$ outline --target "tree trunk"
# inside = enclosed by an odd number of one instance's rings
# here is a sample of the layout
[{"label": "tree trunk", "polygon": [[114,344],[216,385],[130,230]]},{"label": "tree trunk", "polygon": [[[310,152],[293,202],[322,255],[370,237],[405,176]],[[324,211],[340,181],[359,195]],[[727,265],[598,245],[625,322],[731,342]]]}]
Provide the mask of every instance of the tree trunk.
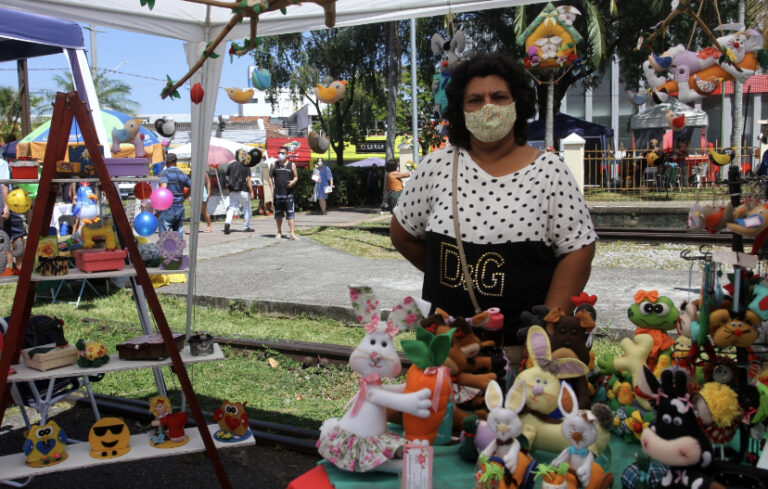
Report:
[{"label": "tree trunk", "polygon": [[394,149],[396,133],[397,96],[399,59],[397,45],[397,22],[388,22],[386,25],[386,59],[387,81],[387,117],[385,159],[388,161],[394,159]]},{"label": "tree trunk", "polygon": [[340,102],[337,101],[334,105],[335,105],[335,112],[334,116],[337,128],[337,144],[334,148],[336,155],[336,166],[343,166],[344,162],[344,158],[343,153],[344,153],[343,124],[343,119],[340,114],[341,114]]},{"label": "tree trunk", "polygon": [[[733,108],[732,113],[732,127],[731,144],[736,150],[736,155],[732,163],[736,165],[741,165],[741,157],[744,150],[742,147],[742,135],[744,130],[743,109],[743,83],[734,80]],[[739,0],[738,7],[738,22],[743,24],[745,20],[745,0]]]},{"label": "tree trunk", "polygon": [[554,130],[554,94],[555,90],[554,79],[554,74],[551,74],[548,82],[547,93],[546,119],[545,124],[545,147],[554,147],[554,138],[553,134]]}]

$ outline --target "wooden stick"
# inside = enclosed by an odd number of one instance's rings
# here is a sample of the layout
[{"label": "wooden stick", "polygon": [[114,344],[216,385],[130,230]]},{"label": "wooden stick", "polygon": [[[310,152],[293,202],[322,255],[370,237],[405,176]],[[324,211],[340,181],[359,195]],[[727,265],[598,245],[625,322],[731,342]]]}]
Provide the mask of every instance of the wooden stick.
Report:
[{"label": "wooden stick", "polygon": [[213,0],[184,0],[190,3],[196,3],[215,7],[219,7],[231,9],[235,9],[239,7],[239,2],[233,2],[231,3]]},{"label": "wooden stick", "polygon": [[242,20],[243,14],[241,11],[241,13],[234,15],[228,24],[222,30],[214,41],[206,49],[201,57],[191,69],[178,81],[162,92],[161,97],[164,99],[176,90],[188,80],[202,65],[210,56],[226,35],[230,31]]},{"label": "wooden stick", "polygon": [[248,43],[244,45],[243,49],[236,50],[232,53],[238,56],[241,56],[256,48],[257,28],[258,16],[251,16],[250,21],[250,38],[248,39]]}]

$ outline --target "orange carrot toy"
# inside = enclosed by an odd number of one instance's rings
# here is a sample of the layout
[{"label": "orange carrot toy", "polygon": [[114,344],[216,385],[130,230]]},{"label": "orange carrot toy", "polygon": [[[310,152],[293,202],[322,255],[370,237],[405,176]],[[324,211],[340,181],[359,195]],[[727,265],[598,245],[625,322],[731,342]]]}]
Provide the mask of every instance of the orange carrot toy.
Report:
[{"label": "orange carrot toy", "polygon": [[[402,348],[412,364],[407,373],[404,393],[415,392],[428,387],[432,392],[432,405],[429,417],[425,418],[419,418],[403,412],[404,437],[412,441],[426,441],[430,444],[434,444],[440,431],[441,436],[437,443],[444,443],[450,440],[450,433],[452,421],[451,411],[448,407],[451,401],[451,381],[450,372],[447,367],[441,366],[448,356],[455,328],[441,334],[435,335],[418,326],[416,333],[416,340],[402,340]],[[441,426],[447,428],[446,436],[442,436]]]}]

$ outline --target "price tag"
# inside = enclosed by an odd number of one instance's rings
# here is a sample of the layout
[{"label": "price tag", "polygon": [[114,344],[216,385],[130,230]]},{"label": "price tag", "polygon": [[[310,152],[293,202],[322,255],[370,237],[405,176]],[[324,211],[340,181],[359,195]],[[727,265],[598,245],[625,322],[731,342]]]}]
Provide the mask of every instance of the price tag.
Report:
[{"label": "price tag", "polygon": [[408,444],[404,446],[403,463],[403,467],[401,481],[401,489],[432,489],[433,446],[414,445]]}]

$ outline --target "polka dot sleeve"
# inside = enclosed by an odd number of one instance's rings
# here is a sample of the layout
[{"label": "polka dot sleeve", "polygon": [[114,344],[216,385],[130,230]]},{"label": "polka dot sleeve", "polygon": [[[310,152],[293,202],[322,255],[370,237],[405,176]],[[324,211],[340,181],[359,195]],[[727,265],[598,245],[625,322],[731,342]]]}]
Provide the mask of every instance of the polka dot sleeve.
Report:
[{"label": "polka dot sleeve", "polygon": [[552,174],[549,203],[549,210],[548,236],[557,257],[575,251],[596,241],[597,237],[589,212],[582,195],[578,188],[575,180],[565,164],[558,158],[553,156],[554,168]]},{"label": "polka dot sleeve", "polygon": [[442,152],[438,151],[424,157],[407,182],[394,210],[394,215],[400,225],[410,234],[417,238],[425,239],[427,223],[431,210],[431,206],[434,200],[431,194],[432,188],[429,175],[433,175],[436,155]]}]

